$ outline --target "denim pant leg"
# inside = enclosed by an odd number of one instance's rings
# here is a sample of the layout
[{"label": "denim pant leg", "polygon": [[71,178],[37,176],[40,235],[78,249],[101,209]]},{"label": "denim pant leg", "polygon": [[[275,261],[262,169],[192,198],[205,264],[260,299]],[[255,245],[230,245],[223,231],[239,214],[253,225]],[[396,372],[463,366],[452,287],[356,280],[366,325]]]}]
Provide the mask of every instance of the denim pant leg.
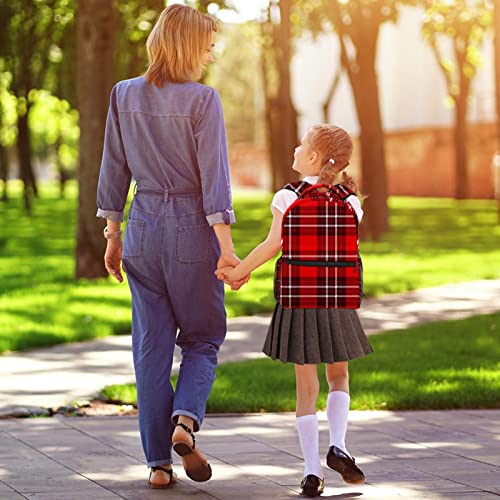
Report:
[{"label": "denim pant leg", "polygon": [[156,274],[161,276],[161,262],[151,265],[140,259],[124,259],[128,280],[132,295],[132,345],[137,388],[139,425],[142,443],[148,467],[172,463],[171,440],[173,429],[171,420],[174,393],[170,379],[177,327],[168,296],[154,280],[151,272],[156,268]]},{"label": "denim pant leg", "polygon": [[[175,255],[170,254],[165,262],[166,280],[169,295],[179,328],[176,344],[181,348],[182,360],[174,397],[173,420],[175,423],[179,414],[193,418],[195,431],[199,429],[205,415],[206,403],[214,382],[217,363],[217,355],[226,333],[226,313],[224,305],[224,285],[214,274],[220,253],[218,244],[214,231],[205,222],[192,225],[193,221],[178,221],[168,230],[167,234],[177,245]],[[169,231],[177,233],[168,235]]]}]

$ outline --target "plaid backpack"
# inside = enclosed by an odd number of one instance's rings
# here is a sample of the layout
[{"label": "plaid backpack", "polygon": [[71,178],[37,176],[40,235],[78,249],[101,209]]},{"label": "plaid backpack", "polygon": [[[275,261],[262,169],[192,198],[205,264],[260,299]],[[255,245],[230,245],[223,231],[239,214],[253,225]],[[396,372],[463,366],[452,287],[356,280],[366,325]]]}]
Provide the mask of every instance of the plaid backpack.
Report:
[{"label": "plaid backpack", "polygon": [[[299,198],[284,213],[282,225],[282,255],[276,263],[275,276],[275,299],[285,308],[346,308],[355,309],[360,307],[362,292],[362,264],[358,248],[358,223],[357,216],[353,208],[345,199],[355,193],[342,185],[311,185],[305,182],[288,183],[283,189],[293,190]],[[324,187],[326,192],[317,189]]]}]

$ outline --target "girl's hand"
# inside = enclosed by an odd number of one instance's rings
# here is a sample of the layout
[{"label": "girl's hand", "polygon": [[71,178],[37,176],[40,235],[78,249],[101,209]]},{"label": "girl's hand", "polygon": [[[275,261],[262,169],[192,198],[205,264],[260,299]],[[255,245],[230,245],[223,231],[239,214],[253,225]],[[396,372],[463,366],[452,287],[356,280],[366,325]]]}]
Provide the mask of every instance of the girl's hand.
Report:
[{"label": "girl's hand", "polygon": [[228,281],[226,282],[231,282],[235,281],[234,275],[235,275],[233,266],[224,266],[226,267],[221,267],[216,270],[215,273],[216,274],[218,279],[221,280]]},{"label": "girl's hand", "polygon": [[226,266],[224,267],[220,267],[214,272],[219,280],[223,280],[227,284],[231,286],[231,290],[236,291],[240,289],[244,284],[248,282],[250,278],[250,274],[237,280],[235,268],[232,266]]},{"label": "girl's hand", "polygon": [[122,247],[122,240],[118,238],[119,239],[111,239],[107,240],[107,245],[105,254],[104,258],[105,264],[106,269],[110,275],[114,277],[119,283],[123,282],[123,277],[121,273]]},{"label": "girl's hand", "polygon": [[[220,257],[217,263],[217,270],[222,268],[226,268],[230,269],[236,266],[241,262],[239,258],[231,251],[226,252],[222,252]],[[222,277],[217,279],[223,280],[226,284],[230,285],[233,291],[238,290],[244,284],[248,282],[250,278],[250,274],[241,279],[237,281],[231,281]]]},{"label": "girl's hand", "polygon": [[231,289],[232,291],[236,291],[240,289],[243,285],[247,283],[250,279],[251,274],[248,274],[243,278],[239,280],[234,281],[230,283]]}]

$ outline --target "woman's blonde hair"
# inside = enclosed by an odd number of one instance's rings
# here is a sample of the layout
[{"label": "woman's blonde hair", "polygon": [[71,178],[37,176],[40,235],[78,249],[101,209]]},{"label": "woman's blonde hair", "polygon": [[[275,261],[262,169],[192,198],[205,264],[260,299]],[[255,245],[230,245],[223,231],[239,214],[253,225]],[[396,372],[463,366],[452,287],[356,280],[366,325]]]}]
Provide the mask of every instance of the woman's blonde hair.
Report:
[{"label": "woman's blonde hair", "polygon": [[178,4],[173,4],[162,11],[146,42],[149,61],[149,66],[145,75],[146,81],[160,87],[167,81],[174,82],[185,82],[191,80],[201,68],[201,58],[207,49],[210,42],[212,32],[217,30],[216,21],[211,17],[201,13],[191,7]]},{"label": "woman's blonde hair", "polygon": [[345,170],[349,164],[353,149],[353,143],[351,138],[347,132],[338,126],[326,124],[322,124],[311,127],[308,138],[311,148],[319,154],[320,160],[322,167],[319,176],[318,183],[334,185],[340,183],[353,190],[357,194],[361,196],[357,185],[353,178],[346,173]]}]

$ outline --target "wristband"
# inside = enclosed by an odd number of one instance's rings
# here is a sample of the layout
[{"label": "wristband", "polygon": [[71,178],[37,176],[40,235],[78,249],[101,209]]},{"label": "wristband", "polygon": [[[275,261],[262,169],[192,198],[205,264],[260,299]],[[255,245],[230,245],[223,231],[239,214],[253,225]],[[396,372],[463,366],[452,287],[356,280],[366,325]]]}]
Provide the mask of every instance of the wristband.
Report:
[{"label": "wristband", "polygon": [[120,230],[113,232],[109,232],[109,230],[107,226],[106,226],[103,231],[104,238],[108,240],[111,239],[116,239],[120,238],[122,234],[122,230]]}]

